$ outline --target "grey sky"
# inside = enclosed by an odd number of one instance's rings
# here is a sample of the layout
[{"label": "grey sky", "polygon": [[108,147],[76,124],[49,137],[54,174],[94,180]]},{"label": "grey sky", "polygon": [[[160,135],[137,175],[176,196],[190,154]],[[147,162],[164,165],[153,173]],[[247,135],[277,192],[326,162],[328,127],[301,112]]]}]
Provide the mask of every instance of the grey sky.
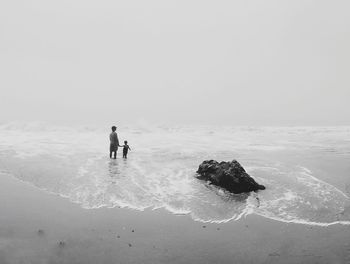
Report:
[{"label": "grey sky", "polygon": [[38,0],[13,0],[0,2],[0,87],[1,91],[0,121],[23,120],[37,120],[68,123],[73,122],[113,122],[132,123],[141,119],[162,123],[185,123],[255,125],[327,125],[350,124],[350,28],[350,1],[270,0],[231,1],[157,0],[120,1],[112,0],[62,0],[58,1]]}]

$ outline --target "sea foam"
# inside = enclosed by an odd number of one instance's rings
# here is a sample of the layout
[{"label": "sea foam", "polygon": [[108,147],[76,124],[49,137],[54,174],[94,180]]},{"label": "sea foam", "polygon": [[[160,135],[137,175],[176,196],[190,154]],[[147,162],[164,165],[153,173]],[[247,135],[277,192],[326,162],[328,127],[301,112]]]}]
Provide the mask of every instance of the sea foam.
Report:
[{"label": "sea foam", "polygon": [[[282,222],[326,226],[336,224],[350,224],[350,205],[349,194],[327,181],[327,171],[317,169],[308,167],[294,157],[301,154],[305,155],[317,153],[324,156],[322,163],[334,158],[347,160],[350,147],[350,128],[280,128],[210,127],[158,127],[146,130],[132,127],[120,129],[119,136],[121,140],[128,139],[132,150],[127,161],[120,158],[113,160],[108,159],[108,132],[97,129],[84,130],[80,128],[46,127],[42,124],[19,127],[12,124],[0,126],[0,168],[10,174],[43,190],[63,196],[87,209],[104,207],[111,208],[118,207],[139,210],[162,208],[174,214],[188,214],[196,221],[220,223],[238,220],[250,214],[255,214]],[[257,193],[235,195],[196,179],[195,172],[199,164],[206,159],[229,160],[235,159],[239,160],[250,175],[268,188]],[[340,175],[337,179],[346,185],[348,180]],[[326,152],[331,147],[335,152]]]}]

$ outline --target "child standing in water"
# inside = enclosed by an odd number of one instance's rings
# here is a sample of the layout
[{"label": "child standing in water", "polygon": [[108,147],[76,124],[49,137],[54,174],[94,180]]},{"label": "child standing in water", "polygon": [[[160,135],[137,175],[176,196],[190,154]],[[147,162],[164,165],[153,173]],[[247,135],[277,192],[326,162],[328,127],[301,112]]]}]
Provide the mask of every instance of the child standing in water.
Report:
[{"label": "child standing in water", "polygon": [[129,146],[127,141],[124,141],[123,152],[123,158],[127,159],[127,156],[129,149],[131,152],[131,148]]}]

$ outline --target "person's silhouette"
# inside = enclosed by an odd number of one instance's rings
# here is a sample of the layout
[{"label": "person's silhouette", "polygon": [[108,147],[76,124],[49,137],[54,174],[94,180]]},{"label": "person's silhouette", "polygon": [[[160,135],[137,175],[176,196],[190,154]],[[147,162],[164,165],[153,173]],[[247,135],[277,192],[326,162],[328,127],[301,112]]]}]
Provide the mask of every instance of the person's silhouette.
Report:
[{"label": "person's silhouette", "polygon": [[114,154],[114,159],[116,159],[117,152],[119,145],[118,135],[117,135],[116,131],[117,127],[116,126],[112,126],[112,131],[110,135],[110,158],[112,158],[112,154]]},{"label": "person's silhouette", "polygon": [[129,150],[131,150],[131,148],[129,146],[127,141],[124,141],[123,150],[123,158],[127,159],[127,155]]}]

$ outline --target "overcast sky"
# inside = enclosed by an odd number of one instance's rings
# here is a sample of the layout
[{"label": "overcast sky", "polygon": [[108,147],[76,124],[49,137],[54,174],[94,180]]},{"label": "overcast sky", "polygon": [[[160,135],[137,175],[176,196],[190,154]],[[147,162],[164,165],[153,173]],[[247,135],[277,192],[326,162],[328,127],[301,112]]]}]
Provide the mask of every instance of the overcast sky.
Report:
[{"label": "overcast sky", "polygon": [[185,123],[247,125],[350,125],[350,1],[298,0],[218,0],[214,1],[198,0],[129,0],[125,1],[113,0],[12,0],[0,2],[0,121],[48,121],[60,123],[87,123],[92,122],[133,123],[139,120],[147,120],[151,122],[181,124]]}]

